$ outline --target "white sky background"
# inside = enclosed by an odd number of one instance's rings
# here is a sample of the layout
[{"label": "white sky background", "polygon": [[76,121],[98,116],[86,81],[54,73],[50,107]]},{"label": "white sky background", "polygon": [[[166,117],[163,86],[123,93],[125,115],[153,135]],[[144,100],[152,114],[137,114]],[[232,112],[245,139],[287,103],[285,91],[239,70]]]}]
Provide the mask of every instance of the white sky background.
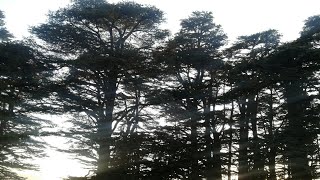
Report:
[{"label": "white sky background", "polygon": [[[310,16],[320,14],[320,0],[134,0],[139,3],[153,5],[164,11],[167,23],[164,27],[170,29],[174,34],[179,28],[180,20],[188,17],[192,11],[199,10],[212,11],[216,23],[221,24],[230,41],[234,40],[241,35],[249,35],[261,31],[267,30],[271,28],[276,29],[283,35],[283,41],[288,41],[293,40],[298,37],[303,25],[303,21]],[[0,10],[4,11],[6,18],[5,20],[9,31],[20,40],[24,36],[28,36],[28,31],[29,27],[38,23],[45,22],[48,10],[55,10],[68,4],[69,0],[0,0]],[[66,154],[58,153],[53,150],[48,150],[50,157],[37,162],[41,165],[40,173],[34,173],[33,179],[44,179],[49,180],[60,179],[69,175],[75,175],[78,171],[80,176],[87,173],[87,170],[81,170],[81,166],[74,161],[68,159]],[[52,138],[47,140],[57,145]],[[109,0],[109,2],[120,2],[117,0]],[[63,140],[58,141],[63,143]]]},{"label": "white sky background", "polygon": [[[189,16],[192,11],[201,10],[212,11],[215,18],[215,22],[222,25],[230,40],[235,40],[237,36],[243,35],[247,35],[272,28],[279,30],[283,37],[284,41],[292,40],[298,37],[300,31],[303,25],[303,21],[310,16],[320,14],[320,0],[134,0],[143,4],[149,4],[154,5],[165,12],[165,16],[168,24],[164,27],[171,29],[175,33],[179,28],[179,24],[180,20]],[[55,10],[59,7],[67,5],[70,0],[0,0],[0,9],[5,12],[8,30],[14,34],[18,38],[22,38],[22,36],[27,36],[29,26],[45,21],[48,10]],[[109,2],[119,2],[119,0],[109,0]]]}]

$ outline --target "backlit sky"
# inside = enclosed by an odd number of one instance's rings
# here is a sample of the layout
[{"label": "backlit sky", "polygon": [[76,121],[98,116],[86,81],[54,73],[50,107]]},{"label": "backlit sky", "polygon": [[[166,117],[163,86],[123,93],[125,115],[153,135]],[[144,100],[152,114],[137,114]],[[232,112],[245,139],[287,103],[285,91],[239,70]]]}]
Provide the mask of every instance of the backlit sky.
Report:
[{"label": "backlit sky", "polygon": [[[223,29],[227,33],[231,40],[235,40],[237,36],[243,35],[247,35],[272,28],[279,30],[283,37],[284,41],[296,39],[303,25],[303,21],[308,17],[313,15],[320,14],[320,0],[134,0],[143,4],[149,4],[154,5],[165,12],[165,16],[167,20],[166,28],[170,29],[175,33],[179,27],[179,20],[185,18],[193,11],[200,10],[212,11],[215,18],[215,22],[222,25]],[[45,21],[48,10],[55,10],[60,7],[68,4],[69,0],[0,0],[0,9],[5,12],[7,25],[8,29],[18,38],[22,38],[22,36],[27,36],[29,26]],[[109,2],[119,2],[119,0],[109,0]]]},{"label": "backlit sky", "polygon": [[[235,40],[237,36],[244,35],[249,35],[261,31],[267,30],[271,28],[276,29],[283,35],[283,41],[288,41],[293,40],[298,37],[303,25],[303,21],[310,16],[320,14],[320,0],[134,0],[139,3],[154,5],[165,12],[167,23],[164,27],[170,29],[174,34],[179,28],[179,20],[188,17],[192,11],[199,10],[212,11],[215,18],[215,22],[222,25],[222,27],[229,37],[230,41]],[[45,22],[48,10],[55,10],[68,4],[69,0],[0,0],[0,10],[4,11],[6,18],[7,29],[19,39],[24,36],[28,36],[28,31],[29,27],[38,23]],[[50,157],[37,162],[41,165],[40,173],[33,173],[32,178],[29,173],[29,179],[42,179],[51,180],[60,179],[69,175],[75,175],[78,171],[80,176],[87,174],[87,170],[81,170],[81,166],[74,161],[68,159],[67,155],[55,152],[54,150],[48,150]],[[53,144],[58,145],[51,137],[46,140]],[[109,0],[109,2],[120,2],[117,0]],[[63,142],[63,140],[58,141]]]}]

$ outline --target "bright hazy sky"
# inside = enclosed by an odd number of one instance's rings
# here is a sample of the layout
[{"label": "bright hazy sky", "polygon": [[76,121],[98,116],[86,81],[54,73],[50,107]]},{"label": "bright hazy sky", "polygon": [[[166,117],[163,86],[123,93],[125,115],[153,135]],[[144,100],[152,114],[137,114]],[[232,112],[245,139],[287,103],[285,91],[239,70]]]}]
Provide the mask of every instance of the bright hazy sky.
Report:
[{"label": "bright hazy sky", "polygon": [[[303,21],[310,16],[320,14],[320,0],[134,0],[139,3],[154,5],[165,12],[167,23],[164,27],[170,29],[174,34],[179,28],[179,24],[180,20],[189,16],[192,11],[199,10],[212,11],[215,18],[215,22],[222,25],[222,27],[229,37],[231,41],[236,39],[237,36],[244,35],[249,35],[254,33],[272,28],[278,30],[283,36],[284,41],[292,40],[298,37],[303,25]],[[0,0],[0,10],[3,10],[6,16],[6,22],[8,30],[20,39],[24,36],[28,36],[28,28],[38,23],[45,22],[47,10],[55,10],[68,4],[69,0]],[[50,157],[36,162],[41,165],[40,173],[32,173],[32,179],[38,179],[53,180],[60,179],[69,175],[75,175],[80,171],[79,175],[87,174],[87,170],[81,170],[81,166],[74,161],[67,159],[70,158],[66,154],[58,153],[51,149],[47,151]],[[52,137],[45,140],[51,143],[56,146],[57,138]],[[64,139],[59,139],[58,142],[64,142]],[[110,2],[119,2],[116,0],[110,0]],[[31,177],[30,173],[28,176]]]},{"label": "bright hazy sky", "polygon": [[[298,37],[300,31],[303,25],[303,21],[310,16],[320,14],[320,0],[134,0],[143,4],[149,4],[154,5],[165,12],[165,16],[168,24],[164,27],[171,29],[175,33],[179,27],[179,20],[185,18],[193,11],[200,10],[212,11],[215,18],[215,22],[221,24],[224,30],[232,40],[241,35],[247,35],[272,28],[279,30],[283,37],[283,41],[292,40]],[[27,35],[29,26],[45,21],[46,17],[45,15],[49,9],[54,10],[67,4],[70,0],[0,0],[0,9],[4,11],[6,16],[7,27],[16,37],[20,38]],[[117,2],[120,0],[110,0],[110,2]]]}]

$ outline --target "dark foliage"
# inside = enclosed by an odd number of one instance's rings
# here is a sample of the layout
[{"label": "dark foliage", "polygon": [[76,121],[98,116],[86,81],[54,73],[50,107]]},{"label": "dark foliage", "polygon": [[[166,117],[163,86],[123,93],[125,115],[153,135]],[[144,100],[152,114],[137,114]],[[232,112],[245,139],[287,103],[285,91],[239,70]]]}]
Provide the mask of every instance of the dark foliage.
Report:
[{"label": "dark foliage", "polygon": [[160,29],[164,13],[155,7],[130,2],[110,3],[103,0],[75,0],[67,7],[51,13],[47,22],[31,29],[39,44],[27,44],[9,41],[11,36],[4,28],[2,11],[0,18],[0,179],[21,178],[11,170],[33,167],[21,159],[31,158],[36,153],[42,153],[41,144],[32,137],[39,135],[40,128],[50,123],[33,118],[30,113],[68,113],[74,116],[70,121],[75,125],[60,134],[73,139],[72,147],[64,152],[73,153],[85,164],[92,166],[95,173],[92,177],[69,177],[69,179],[118,179],[122,180],[149,179],[184,179],[231,180],[235,175],[240,180],[267,179],[309,180],[319,178],[320,158],[319,130],[320,126],[319,120],[320,34],[320,16],[312,16],[306,20],[300,37],[291,42],[281,43],[278,31],[272,29],[240,37],[226,48],[227,38],[221,26],[215,23],[211,12],[197,11],[181,21],[179,32],[169,38],[169,31]]}]

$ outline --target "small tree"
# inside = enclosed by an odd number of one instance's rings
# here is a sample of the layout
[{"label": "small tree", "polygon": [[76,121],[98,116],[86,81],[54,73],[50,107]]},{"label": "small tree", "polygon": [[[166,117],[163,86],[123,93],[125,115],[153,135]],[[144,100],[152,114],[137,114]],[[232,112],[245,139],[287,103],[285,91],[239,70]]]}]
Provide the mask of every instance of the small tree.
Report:
[{"label": "small tree", "polygon": [[7,30],[5,27],[4,17],[5,18],[3,11],[0,10],[0,41],[6,41],[10,39],[11,37],[12,39],[12,36]]}]

